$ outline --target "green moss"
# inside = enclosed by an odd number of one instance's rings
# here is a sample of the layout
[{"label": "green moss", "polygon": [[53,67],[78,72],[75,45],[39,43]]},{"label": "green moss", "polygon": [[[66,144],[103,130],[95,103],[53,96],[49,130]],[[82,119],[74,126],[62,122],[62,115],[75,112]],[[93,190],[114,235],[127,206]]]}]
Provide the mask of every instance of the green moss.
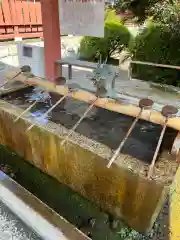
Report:
[{"label": "green moss", "polygon": [[104,219],[108,218],[105,214],[101,214],[97,208],[91,203],[87,200],[83,198],[77,193],[74,192],[66,186],[61,184],[56,180],[40,171],[40,170],[22,159],[18,156],[2,146],[0,146],[0,164],[8,164],[13,170],[15,172],[16,180],[19,183],[35,195],[53,208],[62,215],[75,224],[77,224],[77,216],[83,218],[83,219],[87,218],[86,216],[96,217]]}]

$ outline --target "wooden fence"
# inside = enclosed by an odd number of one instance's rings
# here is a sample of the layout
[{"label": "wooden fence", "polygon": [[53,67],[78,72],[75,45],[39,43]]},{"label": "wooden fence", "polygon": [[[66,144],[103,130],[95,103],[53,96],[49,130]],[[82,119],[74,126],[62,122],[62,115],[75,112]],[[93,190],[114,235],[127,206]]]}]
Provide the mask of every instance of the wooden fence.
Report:
[{"label": "wooden fence", "polygon": [[41,37],[42,35],[42,26],[41,9],[41,5],[40,0],[0,0],[0,40],[14,39],[15,37],[30,38],[37,37]]}]

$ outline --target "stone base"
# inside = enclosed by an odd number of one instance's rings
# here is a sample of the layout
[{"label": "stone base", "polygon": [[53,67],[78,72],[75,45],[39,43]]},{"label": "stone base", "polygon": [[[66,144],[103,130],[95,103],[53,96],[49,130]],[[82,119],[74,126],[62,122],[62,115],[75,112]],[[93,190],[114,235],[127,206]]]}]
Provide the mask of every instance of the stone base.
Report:
[{"label": "stone base", "polygon": [[130,170],[122,166],[114,165],[109,169],[106,167],[108,160],[85,148],[76,144],[70,142],[62,148],[60,147],[61,139],[62,127],[50,122],[45,126],[36,126],[31,131],[25,132],[29,124],[26,118],[19,120],[15,125],[12,120],[23,111],[22,110],[0,100],[0,144],[6,144],[18,154],[46,173],[54,177],[62,183],[67,185],[73,189],[97,204],[101,208],[117,217],[123,218],[127,223],[131,227],[138,231],[143,232],[147,231],[151,228],[159,213],[167,195],[168,187],[152,180],[148,180],[134,173]]}]

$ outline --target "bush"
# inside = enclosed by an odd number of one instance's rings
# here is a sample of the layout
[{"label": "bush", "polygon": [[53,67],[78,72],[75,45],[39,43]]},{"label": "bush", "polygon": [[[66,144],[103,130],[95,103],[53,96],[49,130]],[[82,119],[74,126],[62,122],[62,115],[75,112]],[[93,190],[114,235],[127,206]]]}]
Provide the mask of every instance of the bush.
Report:
[{"label": "bush", "polygon": [[108,8],[106,8],[105,11],[104,19],[106,23],[106,21],[110,21],[119,22],[117,23],[121,22],[122,24],[122,20],[119,15],[117,15],[115,10]]},{"label": "bush", "polygon": [[111,56],[115,53],[120,53],[126,46],[127,48],[130,38],[130,34],[128,30],[121,22],[119,18],[115,13],[113,10],[106,12],[105,17],[105,33],[104,38],[88,37],[84,37],[81,41],[79,51],[80,57],[86,60],[95,61],[101,56],[103,61],[104,60],[110,60]]},{"label": "bush", "polygon": [[[172,28],[166,24],[154,23],[150,22],[144,29],[135,39],[133,43],[129,48],[132,55],[132,59],[142,61],[165,64],[176,65],[180,65],[180,38],[179,29],[175,28],[172,34]],[[161,68],[142,65],[133,65],[133,76],[139,79],[173,85],[176,86],[180,86],[180,71],[173,69]]]},{"label": "bush", "polygon": [[159,2],[152,7],[151,6],[150,13],[153,17],[153,20],[159,23],[164,24],[169,27],[178,29],[180,25],[179,24],[180,20],[180,16],[179,11],[180,3],[173,1],[167,1],[167,0],[160,3]]}]

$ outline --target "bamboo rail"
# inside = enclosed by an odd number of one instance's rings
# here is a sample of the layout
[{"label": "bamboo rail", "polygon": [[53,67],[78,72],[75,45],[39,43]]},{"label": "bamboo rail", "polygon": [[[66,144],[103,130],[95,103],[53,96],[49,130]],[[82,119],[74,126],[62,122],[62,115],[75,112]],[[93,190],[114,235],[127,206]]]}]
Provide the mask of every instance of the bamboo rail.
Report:
[{"label": "bamboo rail", "polygon": [[[128,99],[127,101],[127,105],[123,100],[122,104],[119,100],[118,102],[112,99],[104,98],[100,98],[95,102],[95,106],[99,107],[126,115],[134,117],[138,116],[140,110],[139,106],[136,106],[128,103]],[[37,86],[47,91],[57,93],[61,95],[67,95],[68,93],[68,88],[64,86],[56,85],[54,83],[35,77],[26,79],[28,78],[22,74],[13,80],[18,81],[20,81],[30,85]],[[157,110],[152,110],[150,117],[149,115],[149,111],[147,110],[143,110],[141,115],[140,118],[141,119],[157,124],[163,125],[166,119],[162,116],[161,112],[155,111]],[[81,90],[76,90],[78,91],[73,92],[71,96],[72,98],[89,103],[91,103],[96,100],[96,98],[95,94],[93,94],[87,91]],[[167,126],[180,131],[180,118],[174,117],[175,118],[170,118],[167,122]],[[17,71],[9,71],[5,73],[5,77],[9,80],[13,78],[17,73]]]},{"label": "bamboo rail", "polygon": [[146,62],[133,60],[129,62],[132,64],[135,64],[144,65],[158,67],[164,68],[168,68],[180,70],[180,66],[177,66],[165,64],[161,64],[149,62]]}]

